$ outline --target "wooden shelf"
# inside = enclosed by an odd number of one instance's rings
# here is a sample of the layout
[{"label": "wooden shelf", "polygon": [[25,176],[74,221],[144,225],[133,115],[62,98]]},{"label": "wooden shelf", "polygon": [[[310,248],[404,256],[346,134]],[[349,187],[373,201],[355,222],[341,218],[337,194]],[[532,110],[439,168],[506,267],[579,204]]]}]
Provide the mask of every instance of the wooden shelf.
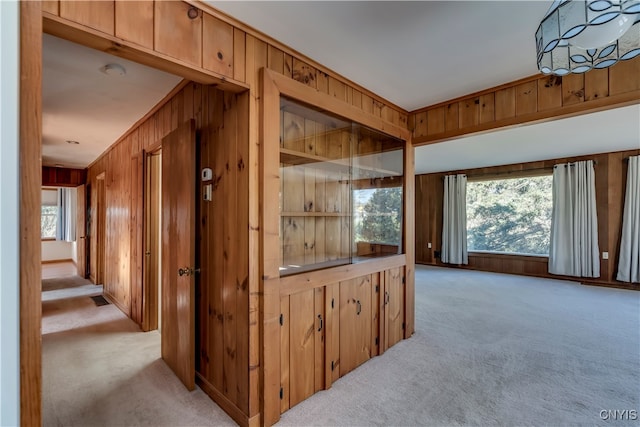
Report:
[{"label": "wooden shelf", "polygon": [[[280,160],[281,164],[296,166],[302,165],[319,169],[327,170],[344,173],[349,173],[350,169],[354,170],[352,174],[354,179],[375,178],[401,176],[401,174],[396,171],[373,167],[360,165],[353,166],[349,164],[348,160],[344,159],[332,159],[307,153],[304,153],[288,149],[280,148]],[[373,173],[373,177],[365,173],[360,173],[360,171]]]},{"label": "wooden shelf", "polygon": [[282,212],[279,214],[283,217],[348,217],[352,216],[352,213],[338,212]]}]

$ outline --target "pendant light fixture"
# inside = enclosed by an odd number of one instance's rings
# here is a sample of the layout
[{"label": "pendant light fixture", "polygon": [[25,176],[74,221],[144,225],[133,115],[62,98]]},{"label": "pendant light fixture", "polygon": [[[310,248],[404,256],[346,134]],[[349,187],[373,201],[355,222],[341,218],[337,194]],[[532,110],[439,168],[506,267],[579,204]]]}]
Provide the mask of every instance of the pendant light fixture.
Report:
[{"label": "pendant light fixture", "polygon": [[540,71],[545,74],[565,75],[571,73],[583,73],[592,69],[606,68],[622,60],[628,60],[640,55],[640,0],[555,0],[536,31],[537,64]]}]

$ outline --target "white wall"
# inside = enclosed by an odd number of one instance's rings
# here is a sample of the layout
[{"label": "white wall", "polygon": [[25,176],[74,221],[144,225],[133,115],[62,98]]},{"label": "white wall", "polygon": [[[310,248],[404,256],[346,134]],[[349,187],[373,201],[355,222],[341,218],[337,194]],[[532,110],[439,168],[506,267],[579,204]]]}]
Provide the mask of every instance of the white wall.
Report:
[{"label": "white wall", "polygon": [[19,6],[17,1],[0,1],[0,193],[0,357],[0,426],[15,426],[19,424],[19,290],[19,177],[18,172],[19,122],[18,112],[19,96]]},{"label": "white wall", "polygon": [[65,260],[74,259],[74,254],[75,242],[71,242],[61,241],[51,240],[53,241],[42,241],[42,262],[46,261]]}]

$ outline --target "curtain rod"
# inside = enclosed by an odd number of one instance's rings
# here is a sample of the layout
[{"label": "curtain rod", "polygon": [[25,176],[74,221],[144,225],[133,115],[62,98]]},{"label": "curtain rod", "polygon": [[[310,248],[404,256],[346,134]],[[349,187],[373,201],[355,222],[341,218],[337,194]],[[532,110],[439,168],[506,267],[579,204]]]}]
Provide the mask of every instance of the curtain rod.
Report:
[{"label": "curtain rod", "polygon": [[[574,166],[579,162],[577,161],[573,162],[571,162],[555,164],[553,167],[555,168],[555,167],[563,165],[566,167],[567,166]],[[594,166],[598,164],[599,163],[595,160],[593,160],[593,164]]]}]

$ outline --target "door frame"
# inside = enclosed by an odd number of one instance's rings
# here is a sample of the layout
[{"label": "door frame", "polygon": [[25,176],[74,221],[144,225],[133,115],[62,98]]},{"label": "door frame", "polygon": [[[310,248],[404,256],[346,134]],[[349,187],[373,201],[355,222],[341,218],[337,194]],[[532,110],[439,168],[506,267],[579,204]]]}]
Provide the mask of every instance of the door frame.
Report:
[{"label": "door frame", "polygon": [[[145,332],[158,329],[160,324],[159,320],[161,309],[160,302],[162,277],[160,272],[162,267],[161,244],[162,192],[162,143],[160,141],[147,151],[143,151],[143,166],[142,170],[143,178],[143,207],[142,270],[142,328]],[[155,158],[157,164],[153,165]]]}]

